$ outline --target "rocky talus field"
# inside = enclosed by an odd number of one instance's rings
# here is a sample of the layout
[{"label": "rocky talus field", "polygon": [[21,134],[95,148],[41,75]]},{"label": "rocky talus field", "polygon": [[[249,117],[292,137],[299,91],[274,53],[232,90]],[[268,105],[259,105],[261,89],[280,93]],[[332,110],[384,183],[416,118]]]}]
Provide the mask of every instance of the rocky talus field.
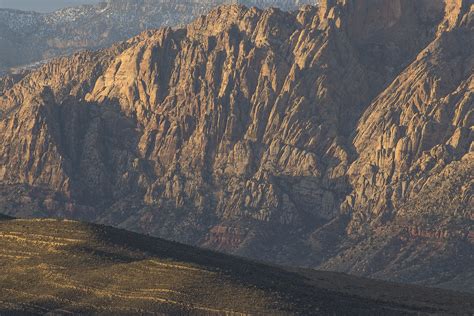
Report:
[{"label": "rocky talus field", "polygon": [[107,48],[55,59],[35,70],[0,80],[0,212],[16,217],[54,217],[95,222],[271,263],[345,272],[355,275],[474,292],[474,129],[474,5],[471,0],[324,0],[317,6],[303,6],[295,12],[232,5],[220,6],[183,27],[150,30]]},{"label": "rocky talus field", "polygon": [[358,278],[336,273],[286,269],[250,261],[107,227],[62,220],[26,220],[0,219],[0,263],[2,270],[0,277],[0,314],[5,315],[30,315],[109,314],[132,315],[140,314],[167,315],[392,315],[468,314],[474,311],[474,295],[407,285],[398,285]]}]

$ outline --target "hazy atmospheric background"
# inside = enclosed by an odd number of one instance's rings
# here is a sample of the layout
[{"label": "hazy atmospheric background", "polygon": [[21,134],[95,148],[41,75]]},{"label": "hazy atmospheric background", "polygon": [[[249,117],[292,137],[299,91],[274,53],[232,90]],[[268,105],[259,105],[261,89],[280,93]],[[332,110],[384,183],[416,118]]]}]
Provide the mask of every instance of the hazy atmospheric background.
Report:
[{"label": "hazy atmospheric background", "polygon": [[102,0],[0,0],[0,8],[10,8],[24,10],[28,10],[42,12],[48,12],[53,11],[60,8],[83,4],[99,3]]}]

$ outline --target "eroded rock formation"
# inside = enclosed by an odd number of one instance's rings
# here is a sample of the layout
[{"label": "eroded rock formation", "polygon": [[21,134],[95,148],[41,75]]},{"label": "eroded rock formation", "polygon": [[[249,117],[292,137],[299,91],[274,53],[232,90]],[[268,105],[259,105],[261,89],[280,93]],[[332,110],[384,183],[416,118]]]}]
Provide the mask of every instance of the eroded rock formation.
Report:
[{"label": "eroded rock formation", "polygon": [[219,7],[183,28],[149,31],[104,51],[79,53],[69,58],[58,59],[27,75],[0,96],[0,204],[4,213],[19,216],[64,216],[111,224],[197,245],[280,263],[326,268],[389,279],[430,284],[473,291],[472,244],[473,176],[473,76],[474,60],[473,5],[463,0],[430,1],[388,0],[369,1],[326,0],[318,7],[305,6],[293,14],[276,9],[251,9],[237,5]]},{"label": "eroded rock formation", "polygon": [[85,5],[61,9],[50,13],[41,13],[6,9],[0,8],[0,73],[9,72],[11,68],[36,68],[49,59],[87,49],[96,49],[109,46],[118,41],[122,41],[136,35],[145,30],[167,26],[172,27],[186,24],[215,7],[224,4],[240,3],[247,6],[257,6],[262,8],[272,6],[287,10],[295,10],[302,4],[314,4],[316,0],[104,0],[94,5]]}]

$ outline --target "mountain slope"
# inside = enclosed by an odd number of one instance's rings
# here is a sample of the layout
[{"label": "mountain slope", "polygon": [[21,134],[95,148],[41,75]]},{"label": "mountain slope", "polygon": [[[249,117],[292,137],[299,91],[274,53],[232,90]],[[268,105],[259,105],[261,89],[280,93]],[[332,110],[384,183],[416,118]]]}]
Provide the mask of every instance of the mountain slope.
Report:
[{"label": "mountain slope", "polygon": [[84,52],[52,61],[22,79],[0,95],[0,204],[2,212],[15,216],[67,217],[108,224],[200,246],[279,263],[340,270],[360,275],[474,291],[472,222],[473,82],[473,8],[469,1],[410,1],[406,0],[348,1],[323,1],[318,8],[307,6],[292,14],[276,9],[263,10],[235,5],[219,7],[183,28],[148,31],[127,41],[97,52]]},{"label": "mountain slope", "polygon": [[167,26],[182,25],[191,22],[194,18],[206,13],[212,8],[220,4],[240,2],[249,6],[276,6],[290,11],[309,1],[303,0],[259,0],[255,1],[209,0],[176,1],[162,0],[108,0],[95,5],[86,5],[62,9],[51,13],[40,13],[6,9],[0,9],[0,72],[9,68],[42,62],[54,57],[68,54],[85,49],[95,49],[108,46],[119,40],[123,40],[136,35],[144,30]]},{"label": "mountain slope", "polygon": [[[353,214],[348,230],[350,234],[358,235],[361,230],[379,231],[378,235],[383,235],[385,247],[371,252],[368,264],[360,261],[367,261],[367,250],[349,252],[350,256],[358,256],[357,263],[344,271],[352,272],[361,269],[372,269],[375,276],[385,274],[395,274],[400,269],[409,270],[397,280],[413,280],[426,278],[424,263],[428,258],[437,263],[434,268],[440,280],[447,281],[454,276],[444,270],[446,266],[456,265],[459,261],[468,263],[473,260],[472,234],[474,173],[473,138],[474,83],[473,66],[474,35],[472,29],[472,18],[465,17],[460,24],[465,26],[442,33],[419,54],[416,60],[401,73],[384,92],[375,99],[359,121],[354,142],[359,157],[350,167],[348,171],[354,191],[347,199]],[[469,280],[474,280],[474,269],[470,268],[461,275]],[[385,267],[370,260],[381,261],[380,256],[383,252],[392,254],[382,259],[387,261]],[[387,221],[397,231],[385,232]],[[427,241],[421,247],[419,239]],[[331,261],[326,266],[334,266],[335,262]],[[335,261],[345,261],[343,256]],[[463,285],[472,290],[472,285]]]},{"label": "mountain slope", "polygon": [[2,267],[0,297],[0,312],[61,313],[158,313],[177,314],[184,313],[213,315],[229,313],[276,314],[364,314],[371,313],[397,315],[433,313],[454,314],[473,312],[472,297],[467,294],[360,279],[340,274],[305,271],[291,271],[174,243],[107,227],[69,221],[47,220],[0,220],[0,262]]}]

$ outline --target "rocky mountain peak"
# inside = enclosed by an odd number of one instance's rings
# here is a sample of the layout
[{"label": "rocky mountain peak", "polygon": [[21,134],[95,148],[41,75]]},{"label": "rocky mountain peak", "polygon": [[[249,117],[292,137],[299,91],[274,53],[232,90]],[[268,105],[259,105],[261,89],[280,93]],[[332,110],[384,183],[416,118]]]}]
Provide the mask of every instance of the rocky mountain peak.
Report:
[{"label": "rocky mountain peak", "polygon": [[0,65],[0,73],[15,71],[19,69],[34,69],[54,57],[71,54],[86,49],[97,49],[107,47],[118,41],[125,40],[144,31],[164,27],[184,26],[219,5],[237,3],[263,8],[271,6],[278,7],[284,10],[296,10],[301,4],[314,4],[314,0],[198,0],[179,0],[175,1],[163,0],[122,0],[118,1],[112,0],[90,5],[86,5],[61,9],[50,13],[39,13],[5,9],[0,9]]},{"label": "rocky mountain peak", "polygon": [[[234,5],[219,7],[184,27],[152,29],[110,48],[54,60],[6,87],[0,99],[0,189],[0,206],[10,215],[64,216],[111,224],[189,243],[276,262],[321,267],[386,278],[393,278],[430,283],[440,266],[450,266],[463,253],[472,253],[471,231],[472,187],[472,92],[473,52],[472,8],[463,1],[340,1],[323,1],[319,7],[306,6],[291,13],[276,9],[260,9]],[[468,273],[473,268],[462,263],[458,270],[449,270],[438,286],[459,287],[459,272]],[[399,256],[410,257],[420,265],[400,262]],[[17,203],[21,203],[22,213],[17,213]]]},{"label": "rocky mountain peak", "polygon": [[320,2],[320,16],[326,18],[335,20],[336,24],[344,23],[348,30],[351,34],[351,38],[367,39],[383,32],[387,35],[396,34],[398,28],[406,29],[409,27],[419,26],[418,27],[438,25],[444,27],[444,29],[452,27],[464,20],[468,19],[466,15],[472,14],[472,3],[467,0],[423,0],[419,1],[399,0],[381,0],[371,1],[339,0],[325,0]]}]

